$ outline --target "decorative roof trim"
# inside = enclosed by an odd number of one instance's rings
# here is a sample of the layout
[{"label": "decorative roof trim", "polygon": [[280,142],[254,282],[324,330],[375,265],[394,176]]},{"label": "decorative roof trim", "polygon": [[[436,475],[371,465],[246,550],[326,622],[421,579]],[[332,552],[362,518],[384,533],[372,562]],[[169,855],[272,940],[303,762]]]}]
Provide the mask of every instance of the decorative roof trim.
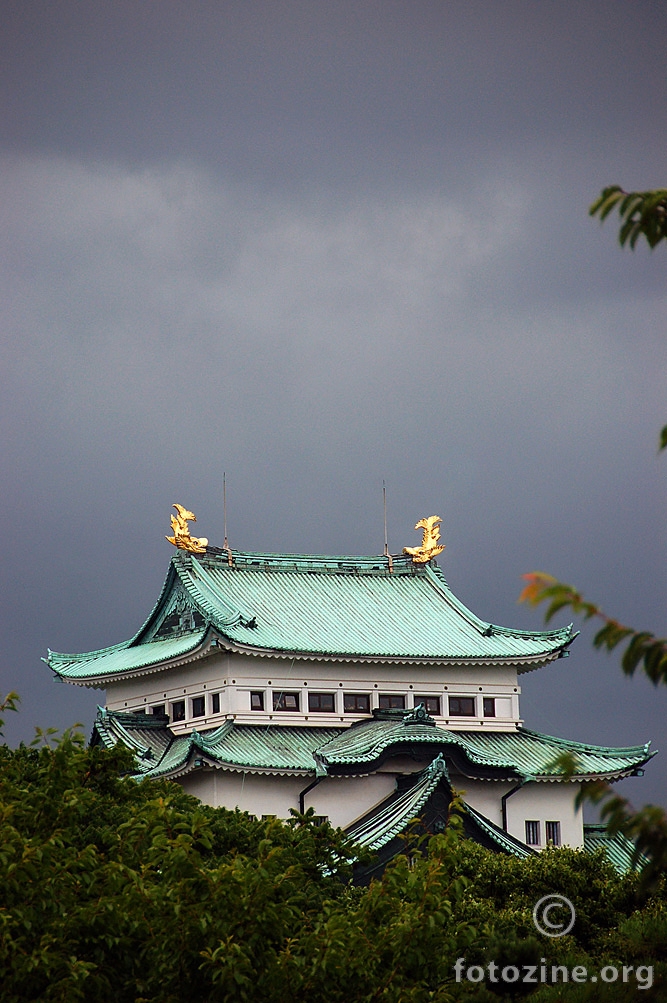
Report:
[{"label": "decorative roof trim", "polygon": [[[519,673],[531,670],[561,657],[559,649],[527,656],[514,655],[479,657],[446,657],[436,658],[394,655],[365,655],[333,654],[318,652],[307,652],[288,650],[257,648],[240,644],[219,633],[218,645],[225,650],[238,654],[249,655],[264,658],[279,658],[328,662],[366,663],[430,665],[445,666],[476,666],[517,665]],[[522,670],[521,665],[528,665],[531,667]]]},{"label": "decorative roof trim", "polygon": [[197,749],[192,749],[186,761],[183,766],[161,772],[157,770],[151,772],[151,776],[170,779],[183,776],[202,768],[194,763],[194,759],[204,759],[209,768],[225,772],[253,775],[303,777],[315,776],[315,769],[281,768],[246,766],[228,763],[223,761],[219,762],[212,759],[209,751],[205,753]]}]

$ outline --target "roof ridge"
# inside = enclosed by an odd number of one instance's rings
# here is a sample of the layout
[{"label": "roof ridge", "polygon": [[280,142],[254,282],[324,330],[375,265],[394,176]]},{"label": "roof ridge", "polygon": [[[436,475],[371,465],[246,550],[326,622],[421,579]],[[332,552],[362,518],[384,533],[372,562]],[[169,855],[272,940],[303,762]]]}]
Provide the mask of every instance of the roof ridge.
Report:
[{"label": "roof ridge", "polygon": [[510,637],[518,637],[523,639],[544,638],[566,638],[572,641],[576,635],[572,636],[573,624],[549,630],[525,630],[508,627],[482,620],[459,599],[451,589],[442,571],[436,563],[432,562],[433,566],[425,565],[425,572],[439,590],[456,611],[466,618],[471,625],[480,630],[483,635],[488,636],[495,634]]}]

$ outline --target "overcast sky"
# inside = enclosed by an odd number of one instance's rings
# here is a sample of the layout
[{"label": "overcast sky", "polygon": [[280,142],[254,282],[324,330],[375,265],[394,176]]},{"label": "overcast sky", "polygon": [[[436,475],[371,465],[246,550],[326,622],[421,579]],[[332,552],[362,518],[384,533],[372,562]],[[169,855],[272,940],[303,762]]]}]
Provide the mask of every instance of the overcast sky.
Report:
[{"label": "overcast sky", "polygon": [[[300,0],[143,0],[4,0],[0,17],[2,381],[3,574],[1,688],[19,691],[23,709],[5,725],[9,740],[30,739],[35,726],[91,725],[102,692],[55,684],[40,659],[48,649],[80,652],[120,641],[134,634],[157,598],[172,552],[164,538],[175,500],[197,512],[197,532],[222,545],[222,473],[227,471],[229,540],[236,549],[317,553],[378,554],[382,548],[382,479],[387,483],[390,550],[416,543],[415,520],[437,512],[447,548],[439,561],[455,593],[485,620],[539,630],[542,614],[517,605],[522,573],[539,568],[571,582],[623,621],[662,634],[667,630],[665,509],[667,457],[657,455],[658,430],[667,420],[667,249],[620,251],[613,219],[602,226],[586,210],[605,184],[647,188],[667,185],[666,5],[656,2]],[[667,802],[666,688],[623,678],[617,656],[593,653],[587,629],[567,659],[523,678],[522,713],[529,728],[604,745],[652,743],[662,751],[642,778],[621,785],[634,802]]]}]

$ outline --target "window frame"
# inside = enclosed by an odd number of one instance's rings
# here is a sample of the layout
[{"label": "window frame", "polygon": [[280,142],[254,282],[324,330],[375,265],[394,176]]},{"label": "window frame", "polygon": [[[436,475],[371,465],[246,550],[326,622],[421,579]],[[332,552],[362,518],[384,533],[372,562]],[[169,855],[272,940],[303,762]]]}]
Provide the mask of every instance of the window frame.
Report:
[{"label": "window frame", "polygon": [[[193,718],[206,717],[206,700],[204,695],[198,695],[191,698],[191,717]],[[197,711],[195,708],[196,703],[201,710]]]},{"label": "window frame", "polygon": [[[441,716],[441,710],[442,706],[441,697],[437,695],[414,695],[414,705],[415,709],[420,704],[424,706],[426,713],[432,716]],[[429,707],[429,701],[435,701],[435,710],[433,707]]]},{"label": "window frame", "polygon": [[[540,821],[532,819],[530,820],[526,819],[525,822],[525,839],[526,845],[533,847],[536,846],[541,846],[541,832]],[[531,835],[535,835],[537,839],[530,839]]]},{"label": "window frame", "polygon": [[[343,694],[343,705],[344,713],[363,714],[371,714],[371,706],[370,693],[351,692]],[[365,704],[363,709],[357,705],[362,700]],[[354,706],[348,706],[349,701],[354,701]]]},{"label": "window frame", "polygon": [[[308,711],[314,713],[336,713],[336,696],[335,692],[314,692],[308,691]],[[321,702],[322,698],[330,698],[331,702],[331,707],[315,706],[313,705],[316,700]]]},{"label": "window frame", "polygon": [[[250,691],[250,710],[253,712],[264,711],[265,707],[265,695],[264,691]],[[257,698],[258,706],[253,706],[255,698]]]},{"label": "window frame", "polygon": [[551,843],[555,847],[562,846],[561,829],[561,824],[559,820],[545,820],[545,837],[547,844]]},{"label": "window frame", "polygon": [[[272,704],[274,712],[300,713],[300,693],[297,691],[283,691],[274,690],[272,693]],[[287,705],[293,698],[295,706]]]},{"label": "window frame", "polygon": [[381,693],[378,697],[378,708],[382,710],[406,710],[406,698],[405,694],[385,693]]},{"label": "window frame", "polygon": [[220,713],[220,693],[211,693],[211,710],[212,714],[216,714]]},{"label": "window frame", "polygon": [[180,722],[186,720],[186,703],[185,698],[181,700],[173,701],[170,706],[170,717],[172,722]]},{"label": "window frame", "polygon": [[[464,696],[450,695],[448,697],[448,705],[449,717],[461,717],[472,718],[476,717],[476,700],[475,696],[463,695]],[[469,702],[472,708],[472,712],[468,713],[462,710],[453,710],[453,703],[454,701],[464,702],[463,701]]]},{"label": "window frame", "polygon": [[[496,698],[491,696],[483,696],[483,716],[486,718],[496,718]],[[491,709],[489,710],[489,705]]]}]

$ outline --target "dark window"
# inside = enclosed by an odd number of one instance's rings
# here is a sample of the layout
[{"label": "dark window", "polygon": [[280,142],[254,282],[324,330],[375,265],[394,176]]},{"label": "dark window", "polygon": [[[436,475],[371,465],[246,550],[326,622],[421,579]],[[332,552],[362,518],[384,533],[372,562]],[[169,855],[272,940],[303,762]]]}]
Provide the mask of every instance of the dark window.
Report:
[{"label": "dark window", "polygon": [[256,692],[251,692],[250,697],[250,702],[251,710],[256,711],[264,711],[264,694],[261,690]]},{"label": "dark window", "polygon": [[384,710],[393,709],[405,709],[405,698],[403,695],[389,694],[381,694],[379,697],[379,708]]},{"label": "dark window", "polygon": [[533,820],[526,820],[525,824],[526,838],[526,843],[531,846],[540,846],[540,825],[539,821]]},{"label": "dark window", "polygon": [[348,713],[370,713],[370,694],[349,693],[344,695],[344,711]]},{"label": "dark window", "polygon": [[450,716],[466,716],[471,717],[475,716],[475,698],[471,697],[457,697],[449,696],[449,712]]},{"label": "dark window", "polygon": [[546,821],[545,824],[547,842],[555,846],[560,846],[561,844],[560,821]]},{"label": "dark window", "polygon": [[429,715],[440,716],[441,710],[440,697],[436,696],[419,696],[415,695],[414,700],[414,706],[416,707],[421,704]]},{"label": "dark window", "polygon": [[325,815],[314,815],[311,820],[313,825],[318,826],[318,827],[328,823],[329,817]]},{"label": "dark window", "polygon": [[214,693],[211,698],[212,702],[212,713],[216,714],[220,712],[220,693]]},{"label": "dark window", "polygon": [[299,711],[299,694],[294,692],[289,693],[281,692],[273,692],[273,707],[274,711]]},{"label": "dark window", "polygon": [[165,716],[166,711],[164,703],[163,705],[158,705],[151,708],[153,716]]},{"label": "dark window", "polygon": [[199,696],[192,699],[192,717],[199,717],[204,716],[205,712],[205,697]]},{"label": "dark window", "polygon": [[483,697],[483,709],[484,717],[496,717],[495,702],[495,698],[489,697]]},{"label": "dark window", "polygon": [[185,720],[185,701],[183,700],[172,703],[171,708],[171,715],[172,721],[176,722]]},{"label": "dark window", "polygon": [[328,712],[333,713],[335,710],[335,695],[330,693],[316,693],[310,692],[308,695],[308,701],[309,711],[316,712]]}]

